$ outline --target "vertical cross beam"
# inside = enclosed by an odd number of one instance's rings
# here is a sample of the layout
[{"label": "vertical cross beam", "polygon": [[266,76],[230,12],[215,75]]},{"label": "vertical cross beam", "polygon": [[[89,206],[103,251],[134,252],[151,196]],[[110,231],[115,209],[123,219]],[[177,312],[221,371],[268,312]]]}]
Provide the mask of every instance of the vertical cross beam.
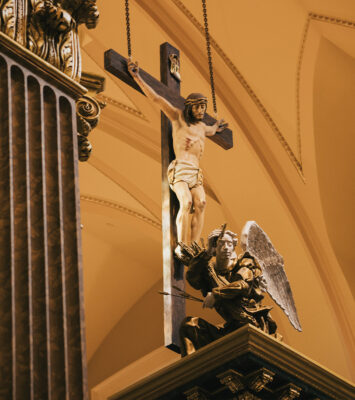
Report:
[{"label": "vertical cross beam", "polygon": [[[174,292],[172,285],[184,289],[184,266],[174,258],[173,251],[176,245],[176,217],[179,205],[174,193],[170,190],[167,179],[167,169],[170,162],[175,158],[172,143],[172,128],[169,120],[162,114],[161,130],[162,136],[161,144],[162,150],[162,220],[163,242],[163,264],[164,290],[170,293]],[[169,44],[163,43],[160,48],[161,58],[161,81],[159,81],[140,68],[140,74],[143,80],[159,95],[176,107],[183,110],[185,99],[180,96],[180,83],[170,74],[169,55],[174,54],[179,56],[179,51]],[[179,329],[181,322],[185,316],[185,299],[171,296],[164,296],[164,320],[165,346],[180,353],[179,336]],[[105,52],[105,69],[131,87],[143,93],[139,86],[131,76],[127,68],[127,59],[111,49]],[[208,138],[226,150],[233,147],[233,140],[232,131],[226,127],[222,132]],[[217,121],[206,113],[203,122],[207,125],[212,125]]]},{"label": "vertical cross beam", "polygon": [[[162,171],[162,219],[163,269],[164,291],[171,293],[175,291],[172,286],[177,286],[184,291],[184,265],[175,258],[173,251],[176,245],[176,216],[179,208],[179,204],[175,194],[170,190],[167,175],[167,170],[170,163],[175,158],[172,139],[172,128],[171,123],[165,115],[161,112],[161,149]],[[185,299],[171,296],[164,296],[164,328],[165,346],[173,351],[180,352],[179,333],[179,328],[182,320],[185,316]],[[169,56],[173,54],[179,58],[179,51],[167,42],[160,45],[160,60],[161,80],[167,87],[175,92],[177,96],[180,94],[180,83],[170,72]]]}]

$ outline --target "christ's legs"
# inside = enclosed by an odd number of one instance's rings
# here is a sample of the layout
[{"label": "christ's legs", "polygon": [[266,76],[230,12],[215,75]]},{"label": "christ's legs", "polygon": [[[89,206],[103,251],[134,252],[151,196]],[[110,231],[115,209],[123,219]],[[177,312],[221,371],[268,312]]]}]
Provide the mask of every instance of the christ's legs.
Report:
[{"label": "christ's legs", "polygon": [[206,198],[204,189],[202,185],[200,185],[191,189],[192,200],[194,208],[194,211],[191,222],[191,242],[195,241],[198,242],[201,236],[204,220],[205,208],[206,202]]},{"label": "christ's legs", "polygon": [[179,242],[188,243],[189,214],[191,209],[192,202],[192,198],[191,193],[188,186],[186,182],[181,181],[174,184],[173,188],[176,195],[179,201],[180,206],[179,211],[177,215],[176,221],[177,231],[177,241]]}]

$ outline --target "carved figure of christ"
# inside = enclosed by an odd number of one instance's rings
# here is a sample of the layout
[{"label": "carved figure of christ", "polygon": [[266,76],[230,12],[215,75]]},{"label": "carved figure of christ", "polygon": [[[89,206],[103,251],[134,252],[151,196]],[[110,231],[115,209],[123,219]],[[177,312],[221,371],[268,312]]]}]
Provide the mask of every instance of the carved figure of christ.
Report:
[{"label": "carved figure of christ", "polygon": [[[189,224],[189,215],[192,211],[191,226],[191,241],[199,241],[204,221],[206,197],[203,185],[203,176],[199,164],[204,151],[205,138],[223,130],[226,126],[222,120],[216,121],[211,127],[203,122],[207,106],[207,99],[204,95],[197,93],[190,94],[185,101],[185,106],[184,110],[174,106],[163,97],[156,93],[154,89],[145,82],[140,75],[138,65],[129,60],[128,65],[128,71],[147,97],[155,103],[170,120],[172,125],[173,146],[176,158],[170,164],[167,172],[170,186],[177,196],[179,203],[179,209],[176,220],[177,234],[177,242],[188,243]],[[178,257],[182,258],[181,246],[177,245],[174,252]]]},{"label": "carved figure of christ", "polygon": [[[185,289],[184,276],[184,266],[177,258],[173,257],[173,249],[177,242],[177,235],[175,223],[179,207],[178,200],[169,188],[167,173],[168,165],[176,158],[173,149],[172,130],[168,118],[162,113],[161,137],[162,149],[162,195],[163,269],[164,291],[171,293],[175,291],[177,286],[181,291]],[[161,73],[162,82],[158,80],[143,70],[138,70],[142,80],[160,96],[176,109],[184,111],[186,99],[180,96],[180,84],[171,71],[170,61],[172,56],[179,60],[179,50],[167,43],[163,43],[160,47]],[[166,347],[174,351],[180,352],[180,326],[185,316],[185,301],[184,297],[164,296],[164,339]],[[128,59],[111,49],[105,52],[105,69],[131,87],[144,94],[141,88],[132,77],[127,68]],[[231,130],[227,128],[221,132],[208,138],[226,150],[233,147],[233,139]],[[205,113],[203,122],[208,126],[216,123],[215,119]],[[192,146],[192,141],[188,140],[185,145]]]}]

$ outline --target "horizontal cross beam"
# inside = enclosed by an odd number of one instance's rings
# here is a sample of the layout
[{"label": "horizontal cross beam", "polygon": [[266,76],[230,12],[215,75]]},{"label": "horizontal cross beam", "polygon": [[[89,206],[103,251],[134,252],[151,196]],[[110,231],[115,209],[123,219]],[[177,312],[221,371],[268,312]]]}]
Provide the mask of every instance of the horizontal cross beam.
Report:
[{"label": "horizontal cross beam", "polygon": [[[104,61],[106,70],[130,86],[143,94],[143,92],[131,76],[127,68],[127,59],[113,50],[112,49],[105,51]],[[164,84],[140,68],[140,74],[142,78],[149,86],[153,88],[156,93],[167,100],[174,106],[182,110],[184,109],[184,103],[185,99],[175,93]],[[223,148],[227,150],[233,147],[233,138],[231,129],[226,128],[221,132],[209,138],[210,139]],[[203,121],[208,125],[212,125],[217,121],[214,118],[206,113]]]}]

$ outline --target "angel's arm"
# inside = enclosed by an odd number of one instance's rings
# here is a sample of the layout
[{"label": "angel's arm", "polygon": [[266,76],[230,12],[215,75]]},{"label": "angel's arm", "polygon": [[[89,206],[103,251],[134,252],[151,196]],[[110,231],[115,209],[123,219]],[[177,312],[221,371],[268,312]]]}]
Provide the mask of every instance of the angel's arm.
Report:
[{"label": "angel's arm", "polygon": [[242,280],[235,281],[225,286],[221,287],[217,287],[212,289],[212,292],[216,299],[232,299],[236,297],[246,295],[249,291],[250,286],[246,281],[241,279]]},{"label": "angel's arm", "polygon": [[211,257],[207,253],[205,250],[198,255],[198,256],[193,258],[189,265],[188,269],[186,273],[186,279],[192,287],[198,290],[201,289],[205,289],[206,274],[208,273],[208,262]]}]

